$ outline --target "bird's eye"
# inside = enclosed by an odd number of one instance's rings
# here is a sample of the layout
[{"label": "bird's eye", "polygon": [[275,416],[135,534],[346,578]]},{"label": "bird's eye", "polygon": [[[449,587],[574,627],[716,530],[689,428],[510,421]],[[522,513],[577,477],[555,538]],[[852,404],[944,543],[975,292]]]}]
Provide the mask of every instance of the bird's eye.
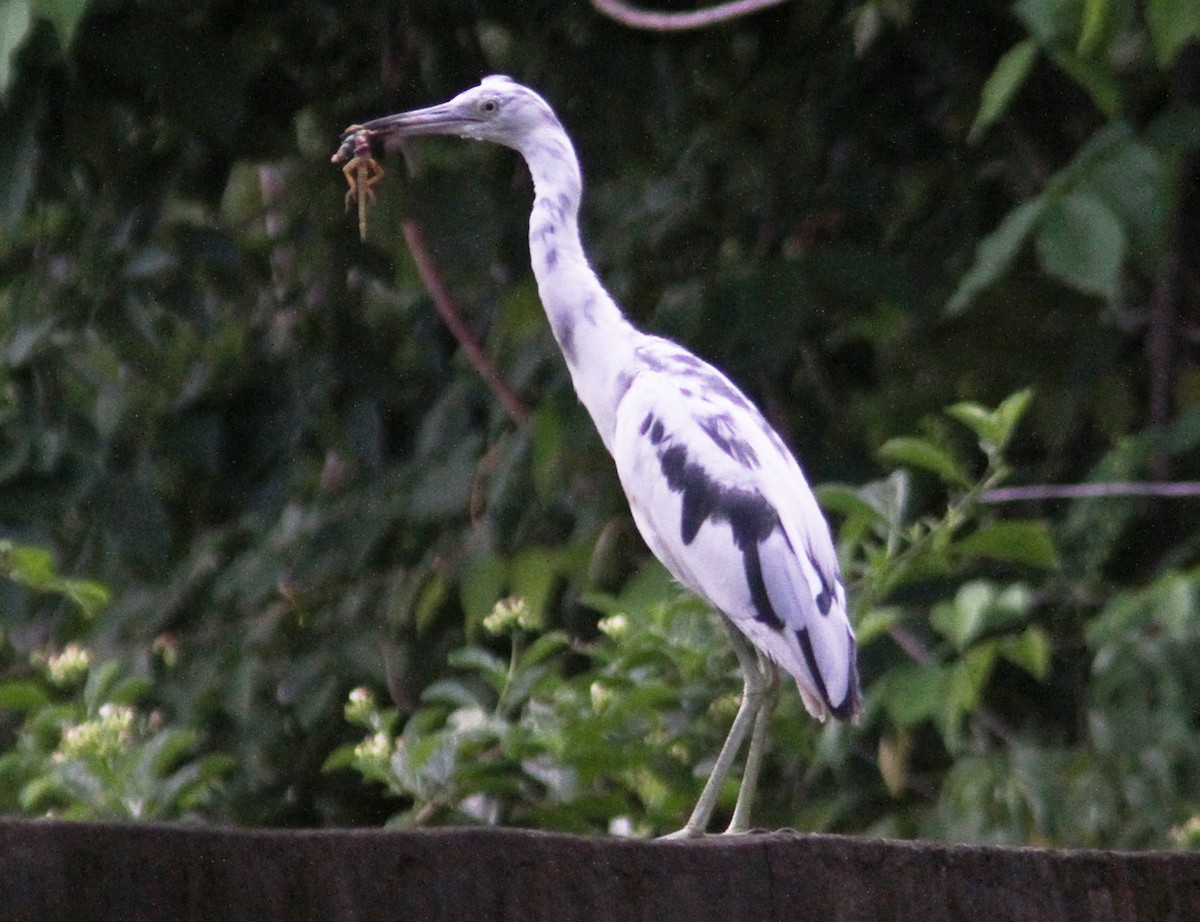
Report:
[{"label": "bird's eye", "polygon": [[481,102],[479,107],[482,112],[486,114],[491,114],[497,111],[499,107],[499,105],[497,101],[493,99],[489,99]]}]

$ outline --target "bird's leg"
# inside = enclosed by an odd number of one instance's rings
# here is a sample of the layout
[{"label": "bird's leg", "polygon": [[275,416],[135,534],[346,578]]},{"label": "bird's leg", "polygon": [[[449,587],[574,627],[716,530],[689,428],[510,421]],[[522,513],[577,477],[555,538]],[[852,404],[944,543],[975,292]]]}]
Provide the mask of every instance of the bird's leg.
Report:
[{"label": "bird's leg", "polygon": [[761,703],[757,711],[743,773],[742,781],[732,819],[724,834],[742,834],[749,831],[751,812],[756,792],[759,773],[771,721],[777,702],[780,687],[778,669],[774,663],[760,656],[759,661],[760,673],[765,680]]},{"label": "bird's leg", "polygon": [[742,699],[728,735],[693,811],[684,828],[664,838],[690,838],[704,835],[723,783],[760,708],[768,688],[768,680],[759,665],[757,653],[741,633],[723,614],[722,619],[728,629],[744,680]]}]

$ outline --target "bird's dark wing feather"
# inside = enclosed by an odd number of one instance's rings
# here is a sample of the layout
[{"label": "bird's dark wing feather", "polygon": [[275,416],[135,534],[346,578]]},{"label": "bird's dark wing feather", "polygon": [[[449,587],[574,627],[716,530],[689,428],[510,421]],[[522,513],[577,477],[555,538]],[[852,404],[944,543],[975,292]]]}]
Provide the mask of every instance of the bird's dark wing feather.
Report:
[{"label": "bird's dark wing feather", "polygon": [[851,717],[858,707],[854,641],[845,610],[845,593],[827,525],[794,458],[752,403],[725,376],[679,347],[664,340],[650,339],[638,352],[643,361],[618,406],[613,454],[637,525],[650,546],[675,577],[723,611],[754,645],[796,678],[807,707],[818,716]]}]

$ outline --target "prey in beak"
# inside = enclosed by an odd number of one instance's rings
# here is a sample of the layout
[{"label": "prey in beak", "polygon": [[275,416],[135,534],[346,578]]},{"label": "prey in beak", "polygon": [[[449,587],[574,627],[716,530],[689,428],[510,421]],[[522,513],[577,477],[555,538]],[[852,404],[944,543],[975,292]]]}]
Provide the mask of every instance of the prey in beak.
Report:
[{"label": "prey in beak", "polygon": [[371,147],[372,133],[363,126],[353,125],[343,135],[341,144],[330,160],[335,163],[346,161],[343,172],[349,187],[345,198],[346,210],[350,208],[351,202],[357,200],[360,239],[365,242],[367,234],[367,206],[375,201],[375,188],[386,175],[382,166],[374,157]]}]

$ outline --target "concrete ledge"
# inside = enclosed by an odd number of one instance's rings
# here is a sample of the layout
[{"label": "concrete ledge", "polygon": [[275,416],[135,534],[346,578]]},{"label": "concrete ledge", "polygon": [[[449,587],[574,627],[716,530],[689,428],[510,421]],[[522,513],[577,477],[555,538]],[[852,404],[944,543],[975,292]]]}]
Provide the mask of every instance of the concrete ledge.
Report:
[{"label": "concrete ledge", "polygon": [[87,824],[0,820],[0,920],[121,920],[323,920],[563,920],[777,920],[789,922],[941,922],[946,919],[997,922],[1200,920],[1200,855],[984,848],[780,833],[682,843],[595,839],[503,829],[454,829],[407,832],[335,830],[271,831],[156,825]]}]

